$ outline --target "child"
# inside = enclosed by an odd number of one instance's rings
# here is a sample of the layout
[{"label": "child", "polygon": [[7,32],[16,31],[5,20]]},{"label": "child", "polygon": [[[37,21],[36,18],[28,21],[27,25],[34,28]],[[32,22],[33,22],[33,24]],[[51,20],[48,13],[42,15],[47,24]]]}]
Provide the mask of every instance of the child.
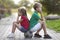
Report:
[{"label": "child", "polygon": [[[30,24],[29,28],[30,32],[34,32],[37,31],[34,36],[34,37],[38,37],[39,38],[43,36],[39,35],[40,30],[43,29],[44,31],[44,38],[52,38],[47,34],[46,29],[46,25],[44,21],[44,18],[42,14],[42,9],[41,11],[42,7],[41,9],[42,5],[39,3],[35,3],[33,7],[35,11],[34,12],[30,20]],[[38,13],[40,13],[41,17],[38,16]],[[39,21],[40,18],[40,23]]]},{"label": "child", "polygon": [[[14,33],[17,27],[21,32],[25,33],[26,32],[27,32],[29,25],[29,21],[27,17],[26,10],[27,9],[21,8],[18,9],[18,14],[17,21],[15,22],[13,22],[12,31],[10,35],[7,37],[14,37]],[[18,18],[22,17],[21,18],[21,19]]]}]

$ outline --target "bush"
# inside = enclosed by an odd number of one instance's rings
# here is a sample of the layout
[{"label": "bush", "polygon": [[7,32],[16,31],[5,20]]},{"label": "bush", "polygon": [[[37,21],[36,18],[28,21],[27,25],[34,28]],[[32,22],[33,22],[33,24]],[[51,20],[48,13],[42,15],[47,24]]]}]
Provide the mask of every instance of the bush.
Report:
[{"label": "bush", "polygon": [[7,13],[5,13],[5,17],[11,16]]}]

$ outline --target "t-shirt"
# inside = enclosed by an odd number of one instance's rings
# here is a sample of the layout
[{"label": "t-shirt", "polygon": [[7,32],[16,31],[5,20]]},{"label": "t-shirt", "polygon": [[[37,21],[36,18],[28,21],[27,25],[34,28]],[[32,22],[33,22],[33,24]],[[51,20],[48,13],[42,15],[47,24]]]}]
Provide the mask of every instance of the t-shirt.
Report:
[{"label": "t-shirt", "polygon": [[38,13],[39,12],[35,11],[32,16],[30,20],[30,23],[29,30],[35,26],[38,22],[40,18],[38,15]]},{"label": "t-shirt", "polygon": [[21,23],[20,21],[21,26],[22,26],[26,29],[30,28],[29,27],[29,21],[27,17],[25,16],[21,16],[21,19],[23,19]]}]

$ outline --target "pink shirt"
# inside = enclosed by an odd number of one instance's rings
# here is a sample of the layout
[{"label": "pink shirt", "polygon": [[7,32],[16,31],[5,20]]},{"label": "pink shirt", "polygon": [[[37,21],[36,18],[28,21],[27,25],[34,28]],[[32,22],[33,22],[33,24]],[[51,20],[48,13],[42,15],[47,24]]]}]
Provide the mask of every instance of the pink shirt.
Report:
[{"label": "pink shirt", "polygon": [[25,16],[21,16],[21,19],[23,19],[22,23],[21,21],[21,26],[22,26],[26,29],[30,28],[29,27],[29,21],[27,17]]}]

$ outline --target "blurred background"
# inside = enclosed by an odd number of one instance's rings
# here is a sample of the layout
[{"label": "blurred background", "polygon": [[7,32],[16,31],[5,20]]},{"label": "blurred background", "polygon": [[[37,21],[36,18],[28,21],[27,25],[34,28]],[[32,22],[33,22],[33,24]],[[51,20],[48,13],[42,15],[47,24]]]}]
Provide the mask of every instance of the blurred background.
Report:
[{"label": "blurred background", "polygon": [[13,14],[19,13],[18,12],[18,8],[21,7],[22,7],[22,6],[27,8],[27,13],[31,16],[34,10],[33,8],[33,4],[36,2],[37,2],[41,3],[43,7],[42,6],[43,14],[44,15],[46,19],[47,27],[54,30],[58,32],[60,32],[60,0],[0,0],[0,20],[3,18],[11,16]]}]

